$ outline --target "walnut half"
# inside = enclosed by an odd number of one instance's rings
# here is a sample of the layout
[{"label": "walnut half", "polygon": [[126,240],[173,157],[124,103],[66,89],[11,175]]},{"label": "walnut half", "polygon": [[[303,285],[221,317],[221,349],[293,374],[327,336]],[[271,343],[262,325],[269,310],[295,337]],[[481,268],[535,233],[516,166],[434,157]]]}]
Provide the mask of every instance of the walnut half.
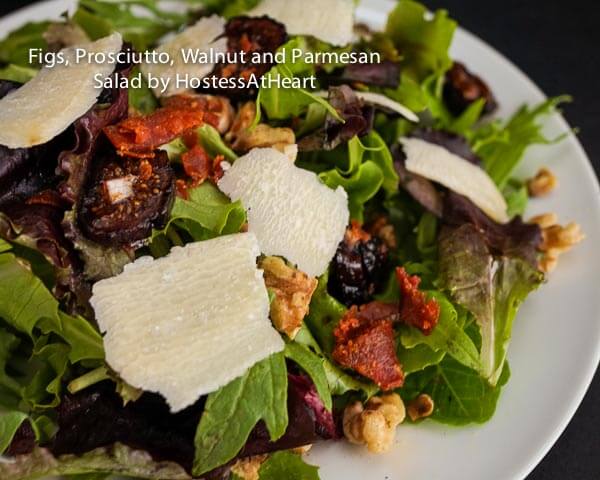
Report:
[{"label": "walnut half", "polygon": [[311,298],[317,286],[317,280],[296,269],[289,266],[281,258],[272,256],[261,259],[259,265],[264,271],[265,285],[274,293],[275,297],[271,304],[271,318],[276,329],[293,339],[301,327],[303,319],[308,312]]},{"label": "walnut half", "polygon": [[542,243],[538,249],[543,253],[538,265],[542,272],[548,273],[555,269],[557,265],[559,256],[569,250],[574,246],[582,241],[585,237],[580,227],[577,223],[572,222],[564,226],[559,225],[557,216],[552,213],[535,216],[528,222],[538,224],[542,230]]},{"label": "walnut half", "polygon": [[365,444],[371,453],[382,453],[388,451],[391,447],[395,438],[396,427],[405,420],[405,408],[402,400],[398,394],[391,393],[377,397],[373,397],[364,405],[360,402],[355,402],[345,407],[343,419],[343,429],[345,437],[352,443],[359,444]]}]

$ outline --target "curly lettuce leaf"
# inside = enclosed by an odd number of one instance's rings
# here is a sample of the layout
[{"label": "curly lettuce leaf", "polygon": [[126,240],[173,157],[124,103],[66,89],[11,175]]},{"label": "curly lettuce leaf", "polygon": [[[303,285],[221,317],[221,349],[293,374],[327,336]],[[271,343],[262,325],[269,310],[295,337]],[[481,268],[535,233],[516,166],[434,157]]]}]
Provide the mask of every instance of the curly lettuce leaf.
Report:
[{"label": "curly lettuce leaf", "polygon": [[233,381],[226,386],[209,395],[195,437],[196,452],[192,471],[195,476],[199,476],[226,463],[235,457],[245,444],[252,430],[260,419],[265,422],[271,441],[275,441],[285,433],[288,423],[287,396],[287,371],[283,354],[279,353],[271,356],[255,365],[241,377]]},{"label": "curly lettuce leaf", "polygon": [[430,395],[435,405],[433,413],[430,418],[438,422],[453,425],[465,425],[471,423],[485,423],[493,416],[502,387],[507,383],[510,375],[508,364],[504,364],[501,374],[495,386],[491,385],[475,371],[464,366],[448,355],[439,364],[429,367],[422,371],[407,376],[404,386],[398,392],[406,402],[423,393]]},{"label": "curly lettuce leaf", "polygon": [[319,480],[318,467],[311,465],[305,463],[300,455],[287,451],[280,451],[272,454],[261,466],[258,475],[259,480],[279,480],[283,479],[290,480]]},{"label": "curly lettuce leaf", "polygon": [[[331,152],[321,152],[317,157],[316,163],[312,158],[306,162],[307,168],[321,170],[319,176],[325,184],[334,189],[341,185],[348,194],[348,201],[351,217],[359,221],[363,220],[364,205],[382,189],[390,196],[398,190],[398,177],[393,165],[393,158],[387,146],[377,132],[372,131],[360,139],[354,136],[347,144],[347,159],[343,158],[345,154],[343,146]],[[335,168],[323,171],[322,164],[330,164],[334,162]]]},{"label": "curly lettuce leaf", "polygon": [[[193,241],[206,240],[217,236],[235,233],[239,232],[246,219],[246,213],[240,201],[233,203],[210,182],[205,182],[198,187],[188,190],[188,199],[177,197],[172,208],[167,225],[161,230],[154,230],[150,240],[150,247],[154,254],[159,249],[161,254],[168,251],[170,243],[181,245],[182,240],[173,228],[190,236]],[[164,242],[168,243],[164,246]]]},{"label": "curly lettuce leaf", "polygon": [[404,73],[420,81],[432,74],[442,74],[453,64],[448,52],[457,24],[450,18],[445,10],[437,10],[430,18],[426,6],[411,0],[400,0],[389,15],[385,31],[401,54],[402,58],[401,65]]},{"label": "curly lettuce leaf", "polygon": [[457,229],[444,231],[440,237],[440,270],[441,284],[447,289],[454,300],[473,314],[481,330],[480,371],[483,378],[487,379],[492,386],[497,384],[503,371],[514,318],[520,305],[529,293],[537,288],[543,280],[543,274],[521,258],[505,256],[494,258],[490,252],[482,234],[469,224]]}]

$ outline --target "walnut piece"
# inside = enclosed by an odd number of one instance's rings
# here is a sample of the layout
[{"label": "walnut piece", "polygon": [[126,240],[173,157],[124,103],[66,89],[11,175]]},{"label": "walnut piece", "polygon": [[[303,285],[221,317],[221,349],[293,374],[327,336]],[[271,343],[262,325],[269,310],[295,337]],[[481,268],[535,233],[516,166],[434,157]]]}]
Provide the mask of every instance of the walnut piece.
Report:
[{"label": "walnut piece", "polygon": [[289,156],[293,162],[297,154],[297,150],[293,148],[296,142],[294,131],[289,128],[276,128],[262,123],[250,128],[253,122],[256,114],[255,102],[246,102],[239,110],[225,138],[232,146],[233,150],[239,153],[245,153],[254,148],[263,148],[272,147]]},{"label": "walnut piece", "polygon": [[543,196],[548,194],[558,186],[558,181],[555,175],[547,168],[542,167],[534,177],[527,181],[527,186],[530,196],[535,197]]},{"label": "walnut piece", "polygon": [[280,257],[266,257],[260,261],[260,266],[264,271],[265,284],[275,295],[270,309],[271,318],[276,329],[293,339],[302,325],[303,319],[308,312],[311,298],[317,286],[317,280],[296,269],[289,266]]},{"label": "walnut piece", "polygon": [[405,420],[405,407],[399,395],[394,392],[377,397],[372,397],[364,407],[361,402],[354,402],[346,407],[343,418],[343,428],[345,437],[353,444],[365,444],[371,453],[382,453],[388,451],[391,447],[395,438],[396,427]]},{"label": "walnut piece", "polygon": [[434,404],[433,400],[429,395],[425,394],[421,394],[409,402],[406,408],[408,414],[412,421],[416,421],[416,420],[430,416],[433,412],[434,408]]},{"label": "walnut piece", "polygon": [[257,455],[240,459],[238,459],[231,467],[231,471],[237,476],[244,480],[259,480],[259,471],[261,466],[263,462],[267,459],[268,455]]},{"label": "walnut piece", "polygon": [[564,226],[559,225],[557,216],[553,213],[538,215],[530,219],[530,223],[536,223],[542,228],[542,243],[539,248],[543,254],[538,263],[540,270],[546,273],[553,271],[557,266],[559,256],[568,251],[575,245],[581,242],[585,237],[580,227],[577,223],[572,222]]}]

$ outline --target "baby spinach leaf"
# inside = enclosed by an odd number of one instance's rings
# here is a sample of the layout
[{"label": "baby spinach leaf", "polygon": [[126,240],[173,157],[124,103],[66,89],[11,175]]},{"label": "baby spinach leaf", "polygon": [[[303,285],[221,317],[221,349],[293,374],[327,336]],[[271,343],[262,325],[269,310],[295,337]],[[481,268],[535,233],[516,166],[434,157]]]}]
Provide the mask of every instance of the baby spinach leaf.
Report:
[{"label": "baby spinach leaf", "polygon": [[47,289],[39,278],[34,275],[22,259],[18,259],[13,253],[5,253],[0,255],[0,317],[18,331],[27,334],[30,338],[35,339],[34,329],[39,328],[44,334],[55,333],[64,339],[72,348],[69,357],[73,363],[84,359],[104,359],[104,354],[101,336],[87,321],[80,317],[73,317],[59,311],[59,303]]},{"label": "baby spinach leaf", "polygon": [[510,375],[508,364],[504,364],[502,373],[496,386],[492,386],[474,370],[465,367],[447,355],[443,361],[422,371],[407,376],[404,387],[398,391],[404,400],[409,400],[422,393],[430,395],[435,405],[433,414],[430,418],[439,422],[454,425],[463,425],[471,423],[483,423],[490,419],[494,413],[501,389],[508,381]]},{"label": "baby spinach leaf", "polygon": [[320,357],[304,345],[292,341],[287,343],[283,354],[288,358],[293,361],[305,371],[310,376],[323,403],[327,410],[331,411],[332,407],[332,399],[325,370]]},{"label": "baby spinach leaf", "polygon": [[479,352],[473,342],[470,338],[457,323],[457,312],[453,306],[441,292],[429,292],[429,296],[435,299],[440,306],[440,314],[438,323],[429,336],[424,335],[416,328],[407,326],[402,328],[400,339],[403,346],[409,350],[420,345],[424,345],[428,347],[434,352],[445,352],[462,364],[474,370],[479,370],[480,366],[479,356]]},{"label": "baby spinach leaf", "polygon": [[318,467],[311,465],[305,463],[300,455],[287,451],[279,451],[272,454],[261,466],[259,472],[259,480],[319,480]]},{"label": "baby spinach leaf", "polygon": [[193,474],[199,476],[230,461],[243,447],[251,431],[259,420],[264,420],[272,441],[276,440],[284,434],[288,423],[287,398],[287,372],[283,353],[277,353],[256,364],[242,376],[215,392],[209,395],[196,433],[195,442],[196,452],[193,467]]},{"label": "baby spinach leaf", "polygon": [[305,324],[295,336],[295,342],[309,348],[319,359],[323,367],[331,395],[337,396],[342,395],[350,391],[361,392],[367,398],[369,398],[377,393],[379,389],[376,385],[371,382],[360,380],[348,374],[336,365],[333,362],[323,351]]}]

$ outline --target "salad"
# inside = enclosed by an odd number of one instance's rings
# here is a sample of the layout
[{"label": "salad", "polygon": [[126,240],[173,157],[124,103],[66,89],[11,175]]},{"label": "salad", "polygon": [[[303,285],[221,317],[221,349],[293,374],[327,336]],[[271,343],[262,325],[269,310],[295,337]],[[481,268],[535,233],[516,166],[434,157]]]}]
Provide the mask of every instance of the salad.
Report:
[{"label": "salad", "polygon": [[354,0],[195,0],[163,2],[152,0],[80,0],[74,12],[58,21],[28,23],[0,41],[0,454],[0,479],[11,480],[51,477],[102,479],[113,475],[147,479],[319,479],[318,468],[302,459],[313,443],[344,440],[377,455],[389,451],[407,423],[436,422],[459,426],[490,420],[511,373],[506,355],[519,305],[548,279],[561,256],[585,237],[576,223],[561,224],[554,213],[523,219],[528,202],[550,194],[559,181],[547,167],[528,179],[513,175],[528,146],[561,141],[543,136],[541,121],[570,97],[564,96],[521,108],[506,120],[493,117],[498,103],[484,79],[448,53],[457,24],[443,10],[432,12],[413,0],[398,0],[381,32],[354,21]]}]

